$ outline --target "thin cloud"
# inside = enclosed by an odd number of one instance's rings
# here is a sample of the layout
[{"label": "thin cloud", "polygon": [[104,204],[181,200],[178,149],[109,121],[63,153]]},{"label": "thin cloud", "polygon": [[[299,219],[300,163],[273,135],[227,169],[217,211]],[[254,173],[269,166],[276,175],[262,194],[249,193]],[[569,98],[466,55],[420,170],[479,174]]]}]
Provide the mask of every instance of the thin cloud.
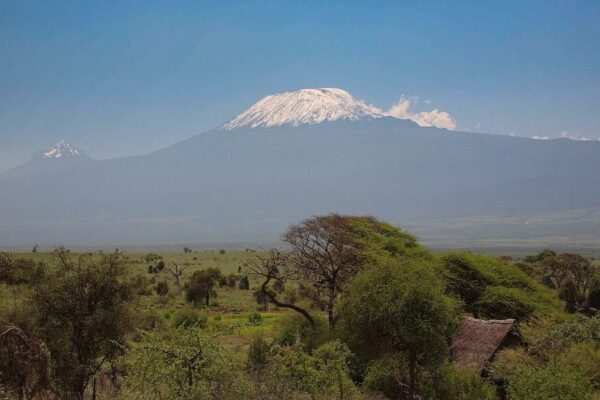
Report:
[{"label": "thin cloud", "polygon": [[[571,140],[584,141],[588,141],[595,140],[595,139],[584,136],[573,134],[568,133],[570,132],[564,131],[563,131],[560,136],[562,138],[570,139]],[[596,139],[599,140],[600,140],[600,139]]]}]

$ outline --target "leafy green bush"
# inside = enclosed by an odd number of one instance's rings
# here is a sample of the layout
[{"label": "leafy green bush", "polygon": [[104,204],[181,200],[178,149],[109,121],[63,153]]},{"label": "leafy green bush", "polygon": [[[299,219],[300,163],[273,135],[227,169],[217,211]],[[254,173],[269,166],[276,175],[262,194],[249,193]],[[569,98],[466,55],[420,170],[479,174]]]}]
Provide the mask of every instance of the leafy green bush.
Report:
[{"label": "leafy green bush", "polygon": [[248,316],[248,322],[252,325],[258,325],[262,324],[263,320],[264,320],[261,314],[254,312]]},{"label": "leafy green bush", "polygon": [[587,300],[587,306],[590,307],[595,308],[596,310],[600,309],[600,276],[596,276],[592,281],[588,295]]},{"label": "leafy green bush", "polygon": [[432,400],[496,400],[496,390],[494,386],[482,379],[477,371],[467,368],[463,369],[450,364],[445,365],[429,374],[424,380],[421,392],[422,397]]},{"label": "leafy green bush", "polygon": [[[600,389],[600,318],[589,318],[580,316],[561,323],[551,320],[533,321],[521,326],[521,333],[529,344],[528,349],[520,348],[501,351],[492,366],[491,371],[494,378],[508,382],[509,392],[513,391],[510,399],[543,398],[556,399],[560,398],[571,399],[579,398],[587,399],[594,390]],[[568,390],[572,385],[572,393]],[[555,393],[553,398],[549,393]],[[536,386],[540,387],[536,393]],[[535,396],[530,394],[535,392]]]},{"label": "leafy green bush", "polygon": [[600,391],[600,346],[592,341],[585,341],[573,345],[566,351],[560,355],[559,362],[566,367],[574,371],[578,371],[588,380],[590,384],[596,391]]},{"label": "leafy green bush", "polygon": [[356,389],[350,377],[348,364],[352,354],[344,343],[337,341],[332,341],[320,346],[311,354],[304,351],[298,346],[275,348],[261,384],[265,386],[260,391],[269,393],[272,399],[303,399],[307,398],[314,399],[352,399]]},{"label": "leafy green bush", "polygon": [[151,311],[147,311],[140,314],[138,325],[138,329],[145,330],[150,330],[155,329],[162,326],[164,322],[161,318],[156,312]]},{"label": "leafy green bush", "polygon": [[167,281],[159,281],[156,285],[156,293],[160,296],[164,296],[168,294],[169,290],[169,286]]},{"label": "leafy green bush", "polygon": [[593,395],[592,387],[588,383],[584,376],[577,372],[555,363],[552,363],[544,368],[526,365],[520,365],[513,368],[508,377],[507,392],[509,400],[591,400]]},{"label": "leafy green bush", "polygon": [[14,258],[11,254],[4,252],[0,252],[0,281],[10,285],[19,285],[38,282],[44,277],[46,266],[42,263],[37,263],[30,259],[20,258]]},{"label": "leafy green bush", "polygon": [[407,363],[405,355],[400,353],[391,353],[383,356],[370,362],[364,377],[363,386],[370,391],[379,392],[383,393],[387,398],[399,398],[404,393],[398,382],[398,378],[404,377],[408,376]]},{"label": "leafy green bush", "polygon": [[548,329],[539,337],[529,345],[531,350],[537,353],[548,352],[557,353],[574,344],[590,341],[600,347],[600,317],[595,317],[591,318],[580,316],[578,318],[555,325]]},{"label": "leafy green bush", "polygon": [[241,372],[241,367],[228,352],[223,349],[212,339],[196,328],[185,329],[182,327],[172,330],[146,332],[138,342],[134,342],[127,363],[126,385],[124,389],[125,398],[158,399],[195,399],[218,400],[238,400],[246,397],[251,388],[250,383]]},{"label": "leafy green bush", "polygon": [[239,289],[242,290],[248,290],[250,289],[250,285],[249,281],[248,276],[244,275],[240,280],[239,283]]},{"label": "leafy green bush", "polygon": [[527,319],[535,314],[540,315],[560,314],[560,304],[550,290],[542,285],[535,282],[519,268],[505,261],[487,256],[468,253],[447,253],[440,258],[441,264],[445,271],[447,278],[447,290],[463,301],[466,311],[483,318],[514,318],[518,320]]},{"label": "leafy green bush", "polygon": [[492,280],[486,276],[482,269],[472,258],[462,254],[450,254],[443,257],[442,261],[448,272],[448,290],[462,300],[469,306],[478,301],[485,291],[486,287],[492,283]]},{"label": "leafy green bush", "polygon": [[486,290],[482,296],[472,307],[477,315],[493,319],[500,319],[513,318],[518,320],[522,320],[531,316],[535,310],[535,306],[531,302],[526,293],[518,289],[503,287],[491,287]]},{"label": "leafy green bush", "polygon": [[331,332],[324,321],[320,319],[315,320],[316,325],[314,330],[306,319],[299,317],[294,317],[286,321],[283,321],[282,326],[275,338],[275,343],[282,346],[292,346],[299,342],[305,350],[311,351],[319,345],[324,343],[331,338]]},{"label": "leafy green bush", "polygon": [[271,347],[264,339],[261,335],[257,335],[251,340],[249,348],[247,362],[247,369],[251,372],[256,372],[261,371],[266,367],[268,362],[269,354]]}]

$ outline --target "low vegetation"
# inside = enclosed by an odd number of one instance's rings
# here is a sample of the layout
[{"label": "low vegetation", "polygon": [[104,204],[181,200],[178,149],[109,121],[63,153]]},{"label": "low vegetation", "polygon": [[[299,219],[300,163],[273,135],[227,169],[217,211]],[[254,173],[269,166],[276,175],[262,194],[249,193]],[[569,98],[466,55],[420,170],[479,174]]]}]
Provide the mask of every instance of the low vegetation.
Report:
[{"label": "low vegetation", "polygon": [[[292,227],[282,236],[287,246],[269,251],[198,251],[186,246],[180,253],[75,253],[61,247],[48,254],[35,247],[31,253],[0,253],[0,398],[15,399],[365,399],[409,399],[454,400],[506,398],[512,400],[549,399],[600,399],[600,271],[596,262],[578,254],[545,251],[521,259],[499,258],[465,252],[435,254],[419,244],[415,237],[375,218],[329,215],[312,218]],[[515,319],[519,343],[499,349],[481,373],[470,366],[462,367],[453,362],[452,344],[466,315],[481,319]]]}]

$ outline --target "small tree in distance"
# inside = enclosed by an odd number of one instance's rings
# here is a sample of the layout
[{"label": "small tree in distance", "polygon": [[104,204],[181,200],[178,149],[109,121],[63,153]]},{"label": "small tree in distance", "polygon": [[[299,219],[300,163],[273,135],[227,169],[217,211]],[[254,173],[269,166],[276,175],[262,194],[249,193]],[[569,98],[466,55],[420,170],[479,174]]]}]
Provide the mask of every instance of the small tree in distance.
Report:
[{"label": "small tree in distance", "polygon": [[244,276],[240,279],[239,284],[239,289],[242,290],[249,290],[250,288],[250,286],[248,276]]},{"label": "small tree in distance", "polygon": [[217,284],[219,279],[221,276],[220,270],[213,268],[208,268],[210,269],[199,271],[195,271],[190,278],[185,287],[186,293],[186,301],[193,304],[194,306],[198,306],[203,303],[204,303],[207,308],[210,304],[210,299],[218,296],[214,289]]},{"label": "small tree in distance", "polygon": [[181,279],[185,270],[187,267],[187,265],[184,265],[180,266],[179,264],[173,263],[173,267],[169,267],[168,270],[171,275],[172,275],[178,289],[178,293],[181,294],[182,290],[181,283]]}]

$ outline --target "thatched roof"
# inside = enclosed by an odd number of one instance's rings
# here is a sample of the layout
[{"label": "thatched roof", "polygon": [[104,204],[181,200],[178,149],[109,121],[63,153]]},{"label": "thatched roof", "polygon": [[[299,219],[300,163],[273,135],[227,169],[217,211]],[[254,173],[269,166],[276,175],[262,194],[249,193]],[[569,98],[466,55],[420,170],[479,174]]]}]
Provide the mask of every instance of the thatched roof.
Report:
[{"label": "thatched roof", "polygon": [[486,365],[492,358],[504,341],[514,328],[515,319],[499,320],[481,320],[468,317],[463,320],[458,334],[452,346],[452,357],[454,361],[458,366],[463,367],[469,366],[473,367],[480,373],[482,373]]}]

